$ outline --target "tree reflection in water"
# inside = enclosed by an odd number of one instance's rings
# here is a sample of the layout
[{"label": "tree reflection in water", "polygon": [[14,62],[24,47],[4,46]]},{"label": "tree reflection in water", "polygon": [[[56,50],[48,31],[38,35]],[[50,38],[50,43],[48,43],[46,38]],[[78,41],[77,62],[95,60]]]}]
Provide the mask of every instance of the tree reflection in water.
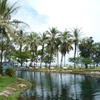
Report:
[{"label": "tree reflection in water", "polygon": [[19,77],[25,78],[32,82],[34,82],[36,83],[36,87],[31,87],[31,88],[27,90],[22,93],[19,100],[99,100],[100,96],[100,79],[94,77],[94,78],[87,77],[82,75],[76,75],[72,74],[58,73],[36,72],[25,72],[17,71],[16,74]]}]

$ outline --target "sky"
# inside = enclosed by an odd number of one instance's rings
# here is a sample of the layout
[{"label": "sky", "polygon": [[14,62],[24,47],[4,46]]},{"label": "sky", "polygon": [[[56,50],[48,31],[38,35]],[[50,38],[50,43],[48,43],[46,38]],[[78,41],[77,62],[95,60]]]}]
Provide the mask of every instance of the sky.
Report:
[{"label": "sky", "polygon": [[92,36],[95,42],[100,42],[100,35],[99,37],[100,31],[100,0],[8,0],[10,4],[12,4],[17,1],[18,1],[17,6],[21,6],[19,10],[18,8],[18,12],[12,16],[12,19],[17,19],[25,22],[30,25],[31,28],[30,31],[38,32],[42,32],[41,33],[47,30],[52,27],[57,27],[57,29],[63,32],[66,28],[69,30],[77,27],[78,29],[82,28],[81,30],[85,36],[89,36],[88,37]]},{"label": "sky", "polygon": [[[53,27],[57,27],[58,30],[63,32],[66,28],[70,31],[72,29],[77,27],[77,28],[81,29],[82,34],[84,34],[83,37],[93,37],[93,40],[96,42],[100,42],[100,35],[99,37],[100,31],[100,0],[8,0],[9,4],[13,4],[13,3],[17,2],[17,5],[15,6],[21,6],[19,10],[18,8],[18,11],[12,15],[12,19],[16,19],[22,21],[23,21],[29,25],[31,27],[25,30],[32,32],[31,31],[39,33],[40,32],[44,32],[50,28]],[[73,57],[74,52],[73,51],[65,57],[68,59],[69,57]]]}]

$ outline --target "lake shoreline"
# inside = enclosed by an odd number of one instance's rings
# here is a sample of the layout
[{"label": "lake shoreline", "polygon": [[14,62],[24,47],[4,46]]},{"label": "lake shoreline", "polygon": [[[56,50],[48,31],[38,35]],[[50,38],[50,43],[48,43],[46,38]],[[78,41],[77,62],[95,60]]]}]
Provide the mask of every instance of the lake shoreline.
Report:
[{"label": "lake shoreline", "polygon": [[14,70],[19,71],[31,71],[40,72],[53,73],[60,73],[73,74],[85,75],[89,76],[96,77],[100,78],[100,70],[94,69],[88,69],[90,70],[86,69],[88,70],[84,69],[86,70],[81,69],[83,70],[79,69],[81,70],[77,70],[73,69],[75,70],[69,69],[32,69],[34,68],[30,69],[29,68],[23,69],[18,68]]},{"label": "lake shoreline", "polygon": [[[19,69],[19,71],[16,71],[16,75],[20,77],[27,78],[28,80],[31,80],[31,81],[36,82],[36,86],[35,89],[34,88],[31,88],[28,91],[25,91],[21,94],[21,99],[20,100],[23,100],[23,97],[27,97],[29,100],[35,100],[35,99],[39,99],[39,100],[47,100],[48,96],[50,97],[51,100],[53,97],[55,100],[57,99],[58,100],[59,97],[59,100],[63,98],[65,98],[66,100],[75,100],[76,99],[76,94],[77,94],[77,97],[79,96],[79,98],[77,98],[78,99],[80,100],[82,98],[82,99],[87,99],[88,98],[89,100],[91,100],[91,97],[93,94],[94,98],[99,98],[94,96],[98,96],[98,93],[100,91],[100,87],[99,90],[98,90],[98,87],[99,87],[99,83],[100,83],[100,78],[97,78],[98,75],[94,75],[92,73],[96,72],[95,74],[97,73],[98,70],[95,71],[92,70],[92,71],[83,71],[82,69],[81,72],[78,71],[75,71],[75,70],[72,71],[72,70],[62,70],[62,69],[60,69],[58,70],[56,69],[56,70],[52,69],[50,70],[50,69]],[[90,92],[92,89],[94,92]],[[96,93],[96,95],[94,95],[94,92]],[[95,91],[95,89],[99,91]],[[28,96],[28,94],[30,93],[30,95]],[[87,94],[91,94],[87,96]],[[31,94],[32,92],[33,94]],[[81,97],[81,95],[83,96]],[[35,99],[32,98],[35,98]]]},{"label": "lake shoreline", "polygon": [[[10,100],[8,99],[12,100],[15,99],[13,100],[18,100],[19,97],[21,93],[32,86],[32,82],[31,84],[30,82],[26,80],[21,78],[17,78],[15,82],[14,83],[12,82],[9,86],[5,87],[5,89],[1,92],[0,93],[0,98],[3,98],[2,99],[3,100]],[[10,78],[10,77],[9,76],[9,78]],[[1,99],[0,99],[0,100],[1,100]]]}]

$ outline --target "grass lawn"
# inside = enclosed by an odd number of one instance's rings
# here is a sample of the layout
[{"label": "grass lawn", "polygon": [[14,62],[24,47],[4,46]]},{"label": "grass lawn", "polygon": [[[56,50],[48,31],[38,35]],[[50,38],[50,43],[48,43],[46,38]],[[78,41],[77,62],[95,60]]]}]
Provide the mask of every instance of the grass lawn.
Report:
[{"label": "grass lawn", "polygon": [[[3,91],[7,90],[7,87],[11,88],[9,90],[10,92],[12,88],[16,89],[13,91],[13,95],[9,95],[5,96],[4,95],[0,95],[0,100],[18,100],[20,93],[26,89],[32,86],[33,85],[29,82],[27,80],[15,77],[4,76],[0,76],[0,93],[5,92]],[[22,83],[23,85],[24,83],[25,87],[21,86]]]},{"label": "grass lawn", "polygon": [[8,86],[16,81],[18,79],[15,77],[4,76],[0,76],[0,93],[2,91]]}]

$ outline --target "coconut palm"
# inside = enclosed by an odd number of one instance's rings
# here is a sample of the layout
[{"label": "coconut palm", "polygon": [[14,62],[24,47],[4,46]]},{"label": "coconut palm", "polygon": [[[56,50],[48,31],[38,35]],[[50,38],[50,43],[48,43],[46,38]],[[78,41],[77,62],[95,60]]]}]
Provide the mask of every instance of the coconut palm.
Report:
[{"label": "coconut palm", "polygon": [[6,63],[6,58],[7,60],[8,58],[9,62],[12,56],[14,57],[14,54],[16,50],[14,44],[13,46],[13,41],[8,42],[10,41],[5,41],[4,45],[5,43],[4,48],[5,46],[4,51],[4,55],[5,59],[4,59]]},{"label": "coconut palm", "polygon": [[[19,7],[18,6],[16,7],[15,8],[16,4],[15,2],[14,4],[10,6],[9,4],[8,6],[8,0],[0,0],[0,28],[1,26],[0,30],[3,30],[1,29],[5,30],[4,29],[8,31],[7,32],[6,36],[7,36],[11,35],[9,36],[13,38],[15,37],[13,33],[14,33],[14,31],[12,27],[10,25],[9,21],[11,20],[11,16]],[[3,32],[2,34],[4,34]]]},{"label": "coconut palm", "polygon": [[[4,30],[5,30],[7,34],[6,33],[6,36],[10,38],[11,37],[15,38],[13,37],[15,37],[13,33],[14,33],[14,30],[10,27],[9,22],[9,21],[11,18],[12,13],[16,11],[19,7],[15,7],[16,3],[15,3],[11,6],[8,5],[8,1],[6,0],[0,0],[0,34],[4,34],[5,33]],[[1,60],[0,69],[2,66],[2,57]],[[1,51],[1,57],[2,55],[2,49]],[[1,35],[1,36],[5,36],[5,35]],[[3,40],[3,37],[2,38]],[[2,43],[3,43],[3,42],[2,41]]]},{"label": "coconut palm", "polygon": [[59,47],[61,43],[60,36],[58,36],[55,40],[55,46],[57,57],[57,65],[59,68]]},{"label": "coconut palm", "polygon": [[[64,57],[65,58],[66,52],[69,53],[69,52],[72,48],[71,40],[70,40],[72,36],[70,33],[70,31],[67,31],[67,28],[65,31],[60,34],[61,38],[61,40],[60,51],[62,55],[61,58],[61,62],[60,67],[62,67],[63,55]],[[64,60],[64,67],[65,65],[65,59]]]},{"label": "coconut palm", "polygon": [[12,13],[13,13],[19,8],[21,7],[18,6],[16,7],[17,2],[16,2],[10,6],[8,2],[8,0],[0,0],[0,20],[4,21],[5,22],[9,21],[11,18]]},{"label": "coconut palm", "polygon": [[[55,38],[57,38],[59,32],[57,28],[53,27],[48,29],[50,30],[46,32],[48,33],[47,34],[49,35],[48,44],[48,46],[51,48],[50,53],[50,59],[51,57],[52,58],[55,45]],[[51,58],[50,61],[49,67],[50,69],[51,63]]]},{"label": "coconut palm", "polygon": [[44,49],[47,42],[48,37],[47,36],[46,32],[45,31],[42,35],[40,32],[40,44],[42,47],[41,58],[40,67],[41,69],[43,59],[44,57]]},{"label": "coconut palm", "polygon": [[27,42],[26,47],[29,49],[32,57],[31,56],[32,60],[31,58],[32,63],[34,59],[34,69],[35,67],[35,62],[37,62],[37,57],[38,59],[37,54],[37,49],[39,45],[39,40],[40,38],[36,32],[32,32],[27,36],[27,40],[26,38]]},{"label": "coconut palm", "polygon": [[75,28],[74,27],[72,31],[73,35],[72,37],[73,37],[74,50],[74,68],[76,68],[75,62],[76,63],[75,61],[77,48],[81,39],[82,34],[81,29]]},{"label": "coconut palm", "polygon": [[23,56],[22,58],[22,53],[24,49],[26,41],[26,33],[22,30],[18,30],[20,31],[16,31],[16,42],[17,40],[16,45],[19,50],[18,54],[19,53],[18,57],[19,55],[18,59],[19,57],[19,61],[22,67],[22,65],[23,61],[22,63]]}]

